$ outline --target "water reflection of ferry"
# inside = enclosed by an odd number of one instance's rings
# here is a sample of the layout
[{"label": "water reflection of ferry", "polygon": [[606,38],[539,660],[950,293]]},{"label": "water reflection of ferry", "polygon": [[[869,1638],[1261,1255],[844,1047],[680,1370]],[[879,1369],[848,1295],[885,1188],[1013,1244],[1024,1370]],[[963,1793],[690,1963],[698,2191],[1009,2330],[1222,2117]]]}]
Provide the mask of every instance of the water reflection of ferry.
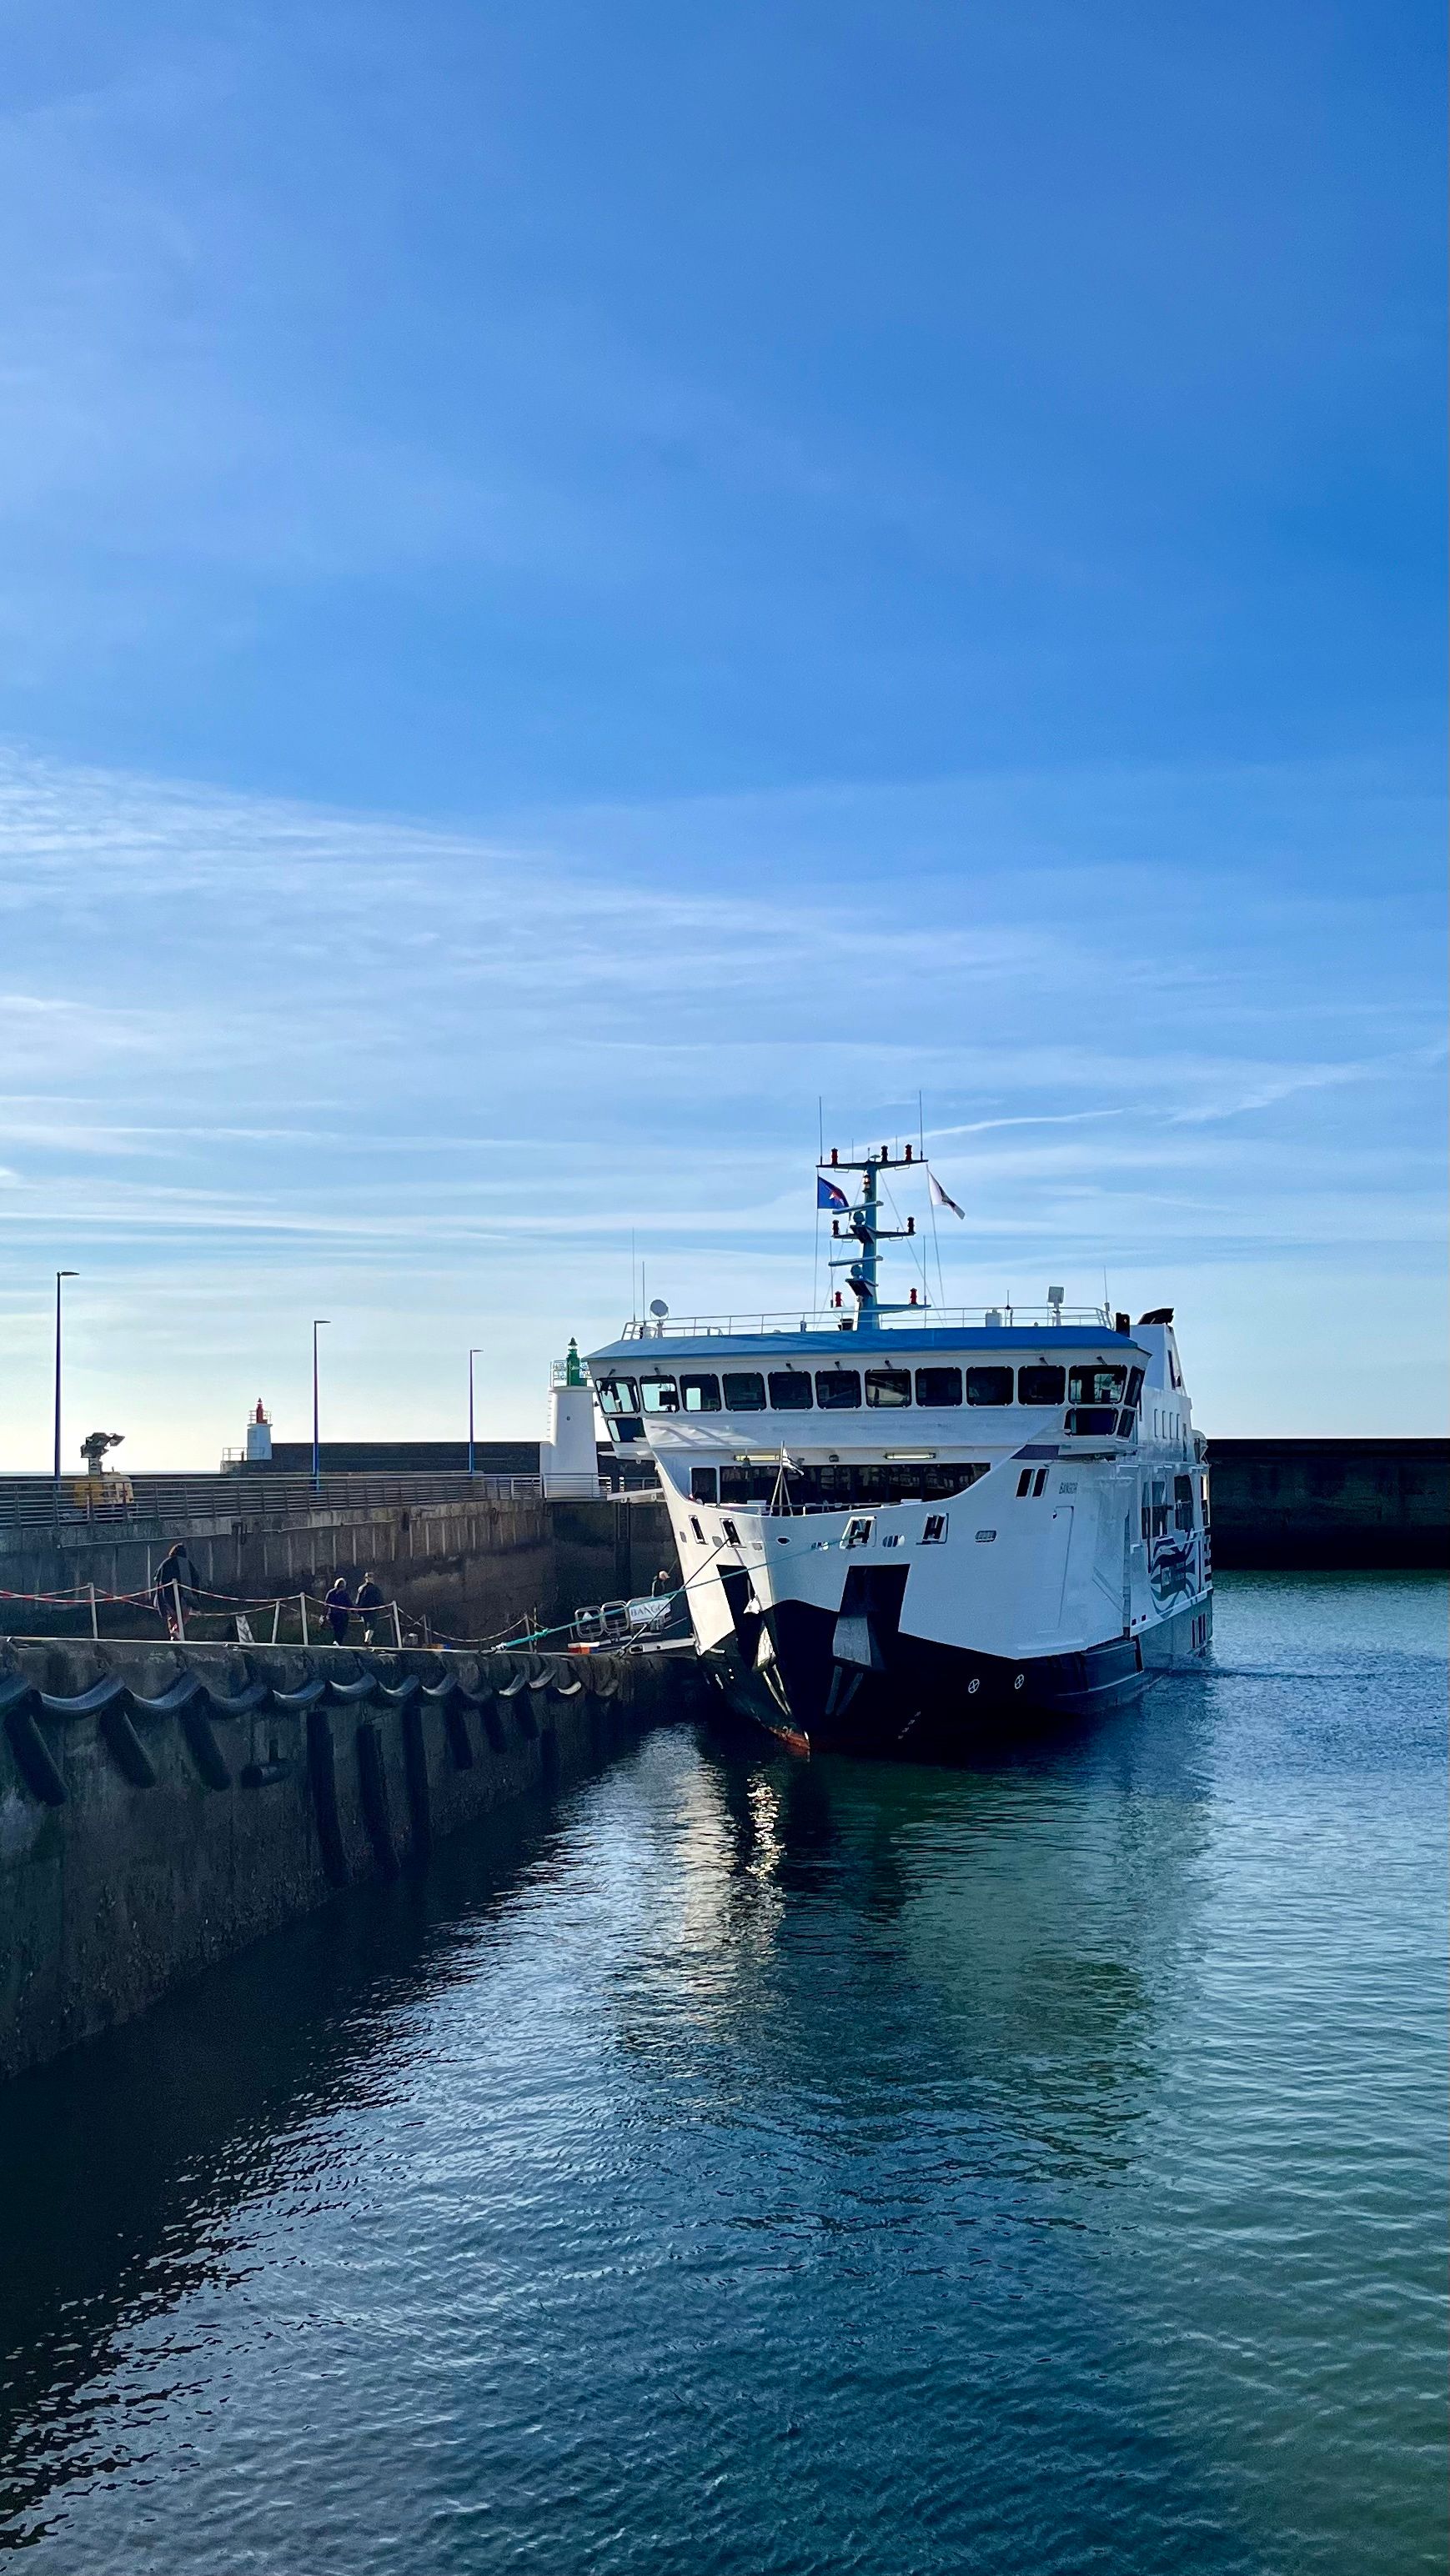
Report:
[{"label": "water reflection of ferry", "polygon": [[1207,1648],[1212,1614],[1207,1477],[1167,1308],[1141,1317],[1066,1307],[1055,1290],[1043,1310],[941,1311],[917,1294],[891,1305],[878,1296],[878,1246],[915,1230],[881,1223],[883,1182],[925,1170],[911,1147],[822,1164],[817,1189],[830,1207],[846,1286],[823,1316],[672,1321],[660,1304],[587,1362],[615,1449],[653,1454],[671,1516],[698,1647],[731,1701],[779,1733],[818,1742],[942,1753],[1028,1714],[1084,1715],[1132,1699],[1153,1671],[1196,1660]]}]

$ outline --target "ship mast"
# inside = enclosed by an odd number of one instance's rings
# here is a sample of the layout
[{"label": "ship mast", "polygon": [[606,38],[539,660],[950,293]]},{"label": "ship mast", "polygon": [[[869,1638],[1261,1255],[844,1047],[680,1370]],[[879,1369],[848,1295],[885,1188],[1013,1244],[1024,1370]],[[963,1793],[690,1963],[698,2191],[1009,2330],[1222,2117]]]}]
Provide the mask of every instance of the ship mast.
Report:
[{"label": "ship mast", "polygon": [[[836,1148],[818,1164],[818,1172],[839,1187],[841,1173],[860,1174],[860,1186],[844,1218],[833,1216],[832,1235],[835,1240],[855,1239],[856,1251],[831,1257],[829,1268],[846,1271],[846,1283],[858,1303],[855,1319],[842,1319],[842,1330],[866,1323],[876,1315],[914,1310],[930,1302],[913,1288],[907,1301],[882,1301],[878,1292],[878,1247],[882,1242],[915,1237],[915,1219],[910,1217],[904,1227],[885,1228],[879,1221],[878,1175],[893,1166],[890,1150],[884,1146],[876,1153],[859,1158],[841,1157]],[[923,1167],[909,1142],[896,1158],[897,1167]],[[836,1291],[834,1304],[841,1305],[841,1292]]]}]

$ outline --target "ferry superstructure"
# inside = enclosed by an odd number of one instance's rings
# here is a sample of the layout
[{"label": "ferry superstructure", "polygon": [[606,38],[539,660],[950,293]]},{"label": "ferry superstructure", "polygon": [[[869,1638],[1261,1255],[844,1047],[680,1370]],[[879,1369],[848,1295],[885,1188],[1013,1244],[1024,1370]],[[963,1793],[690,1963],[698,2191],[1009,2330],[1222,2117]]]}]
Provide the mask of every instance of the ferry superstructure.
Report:
[{"label": "ferry superstructure", "polygon": [[732,1704],[796,1743],[949,1753],[1016,1720],[1085,1716],[1132,1699],[1153,1672],[1201,1658],[1211,1633],[1211,1546],[1205,1442],[1194,1430],[1170,1308],[1129,1316],[1065,1306],[1055,1290],[1044,1309],[933,1310],[915,1290],[905,1305],[880,1301],[877,1245],[916,1229],[881,1224],[881,1184],[923,1160],[885,1148],[819,1167],[845,1285],[823,1317],[671,1320],[661,1306],[587,1361],[612,1444],[623,1454],[652,1454],[670,1516],[698,1648]]}]

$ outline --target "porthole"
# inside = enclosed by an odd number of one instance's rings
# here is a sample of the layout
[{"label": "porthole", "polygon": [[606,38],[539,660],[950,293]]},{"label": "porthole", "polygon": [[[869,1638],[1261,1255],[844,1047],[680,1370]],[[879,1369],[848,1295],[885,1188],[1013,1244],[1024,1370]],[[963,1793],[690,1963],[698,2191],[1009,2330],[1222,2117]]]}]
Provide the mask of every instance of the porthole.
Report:
[{"label": "porthole", "polygon": [[1014,1677],[1013,1690],[1020,1690],[1024,1687],[1025,1679],[1025,1674],[1019,1673]]}]

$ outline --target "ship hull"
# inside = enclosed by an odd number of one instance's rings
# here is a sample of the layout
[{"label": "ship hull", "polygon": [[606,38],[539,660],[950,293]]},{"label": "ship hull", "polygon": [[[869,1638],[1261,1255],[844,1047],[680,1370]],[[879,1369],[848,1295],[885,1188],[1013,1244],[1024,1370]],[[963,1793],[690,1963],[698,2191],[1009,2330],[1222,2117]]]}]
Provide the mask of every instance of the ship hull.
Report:
[{"label": "ship hull", "polygon": [[1205,1598],[1133,1638],[1117,1637],[1077,1651],[1010,1658],[897,1634],[874,1667],[840,1664],[833,1651],[835,1617],[798,1603],[781,1603],[763,1619],[755,1639],[724,1641],[703,1657],[708,1674],[730,1709],[782,1739],[790,1748],[937,1761],[968,1758],[977,1751],[1083,1724],[1132,1705],[1158,1674],[1202,1666],[1211,1632],[1211,1602]]}]

